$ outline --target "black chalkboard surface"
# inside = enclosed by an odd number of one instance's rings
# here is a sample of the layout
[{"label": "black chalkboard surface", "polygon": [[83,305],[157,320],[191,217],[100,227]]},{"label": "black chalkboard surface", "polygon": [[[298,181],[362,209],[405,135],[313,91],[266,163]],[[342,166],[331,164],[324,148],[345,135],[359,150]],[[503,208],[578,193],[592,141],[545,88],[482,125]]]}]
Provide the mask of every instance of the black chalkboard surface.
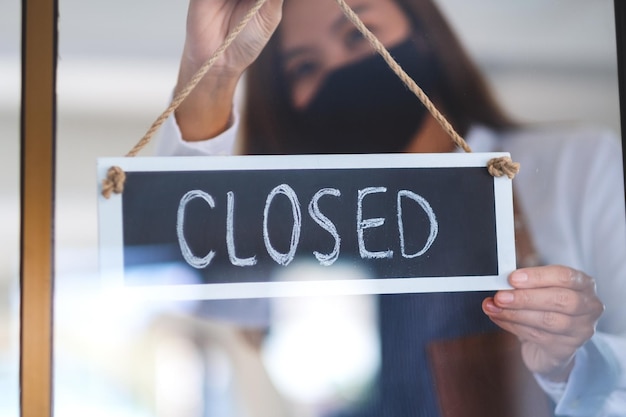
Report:
[{"label": "black chalkboard surface", "polygon": [[[383,155],[265,156],[134,158],[99,159],[99,178],[103,178],[111,165],[123,167],[127,175],[124,193],[99,201],[101,265],[107,281],[130,290],[169,298],[198,299],[240,298],[303,295],[485,290],[506,288],[506,277],[515,266],[511,179],[490,177],[485,167],[488,160],[501,154],[387,154]],[[340,269],[357,271],[339,279],[325,280],[327,273]],[[315,273],[302,274],[297,267],[309,265]]]}]

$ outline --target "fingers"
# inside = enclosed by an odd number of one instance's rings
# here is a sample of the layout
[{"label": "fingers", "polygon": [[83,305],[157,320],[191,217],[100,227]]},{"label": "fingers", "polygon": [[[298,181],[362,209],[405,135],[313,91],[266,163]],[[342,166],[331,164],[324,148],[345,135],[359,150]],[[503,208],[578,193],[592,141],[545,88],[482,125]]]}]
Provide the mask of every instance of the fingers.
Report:
[{"label": "fingers", "polygon": [[571,344],[578,344],[592,337],[595,330],[595,324],[600,314],[592,312],[586,314],[572,315],[549,310],[513,309],[499,307],[493,298],[486,298],[483,303],[483,309],[488,316],[501,327],[514,333],[521,339],[543,344],[549,342],[553,336],[561,336]]},{"label": "fingers", "polygon": [[593,279],[580,271],[560,266],[546,266],[542,267],[520,269],[510,274],[509,281],[515,289],[501,291],[483,301],[483,310],[499,327],[514,334],[522,341],[524,361],[531,370],[545,374],[565,371],[577,349],[593,336],[597,322],[605,308],[595,293],[595,283]]},{"label": "fingers", "polygon": [[[522,344],[522,356],[525,364],[530,370],[544,375],[554,380],[566,380],[571,370],[572,360],[578,348],[593,335],[594,325],[578,325],[572,317],[552,312],[532,312],[528,315],[526,311],[516,310],[509,311],[500,309],[493,304],[493,299],[489,298],[483,302],[483,309],[495,324],[518,337]],[[493,314],[492,310],[497,308],[497,312]],[[579,316],[576,320],[582,320]]]},{"label": "fingers", "polygon": [[510,332],[516,335],[520,341],[544,347],[544,350],[549,350],[551,356],[563,358],[569,357],[573,351],[577,349],[580,344],[580,338],[568,335],[552,333],[542,329],[514,322],[492,318],[495,323],[505,330]]},{"label": "fingers", "polygon": [[549,266],[521,269],[513,272],[508,279],[515,290],[498,291],[492,301],[491,312],[498,313],[497,309],[508,310],[525,310],[560,313],[573,316],[589,316],[596,320],[604,310],[604,306],[598,298],[595,292],[595,281],[586,274],[571,268],[554,266]]},{"label": "fingers", "polygon": [[595,291],[595,281],[590,277],[582,272],[575,269],[557,265],[550,265],[539,267],[525,268],[514,271],[509,277],[509,283],[516,288],[540,288],[553,287],[568,288],[577,291],[590,290]]},{"label": "fingers", "polygon": [[595,284],[592,278],[579,271],[561,266],[545,266],[547,267],[528,268],[515,271],[508,279],[515,289],[498,291],[493,298],[486,299],[483,303],[483,310],[494,321],[527,327],[552,334],[560,334],[573,337],[580,340],[588,338],[593,334],[597,321],[605,309],[595,292]]},{"label": "fingers", "polygon": [[494,305],[502,309],[545,311],[559,313],[576,316],[583,315],[589,315],[598,316],[603,312],[604,307],[593,291],[578,291],[567,288],[557,287],[548,287],[550,288],[521,289],[506,291],[499,291],[494,298]]}]

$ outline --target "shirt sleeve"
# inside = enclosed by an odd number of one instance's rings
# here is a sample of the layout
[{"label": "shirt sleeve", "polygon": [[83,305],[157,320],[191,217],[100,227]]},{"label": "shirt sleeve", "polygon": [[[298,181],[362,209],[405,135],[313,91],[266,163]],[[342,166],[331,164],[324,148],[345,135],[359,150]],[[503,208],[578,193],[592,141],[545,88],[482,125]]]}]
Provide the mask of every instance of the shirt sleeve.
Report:
[{"label": "shirt sleeve", "polygon": [[623,416],[626,409],[626,361],[622,352],[626,352],[626,339],[602,333],[598,333],[578,351],[575,358],[575,364],[567,383],[556,383],[536,375],[537,382],[556,404],[555,415],[560,416],[583,417],[614,417]]},{"label": "shirt sleeve", "polygon": [[230,155],[234,154],[237,135],[239,127],[239,115],[234,109],[230,127],[225,131],[216,137],[201,141],[190,142],[183,139],[174,114],[168,118],[161,128],[160,133],[156,141],[155,153],[160,156],[199,156]]}]

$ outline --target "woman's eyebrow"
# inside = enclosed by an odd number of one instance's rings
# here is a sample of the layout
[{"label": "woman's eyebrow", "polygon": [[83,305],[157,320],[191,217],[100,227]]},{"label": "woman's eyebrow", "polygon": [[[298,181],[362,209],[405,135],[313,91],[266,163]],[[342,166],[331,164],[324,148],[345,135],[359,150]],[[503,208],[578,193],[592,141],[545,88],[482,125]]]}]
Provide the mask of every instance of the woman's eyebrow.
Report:
[{"label": "woman's eyebrow", "polygon": [[305,46],[301,46],[303,47],[296,47],[288,50],[284,53],[281,54],[280,59],[281,60],[283,64],[290,60],[291,60],[298,57],[299,56],[310,54],[312,50],[312,48]]},{"label": "woman's eyebrow", "polygon": [[[342,13],[330,26],[332,32],[336,32],[340,30],[346,23],[351,23],[346,16]],[[352,9],[354,13],[358,15],[370,8],[370,5],[365,4],[356,6]]]}]

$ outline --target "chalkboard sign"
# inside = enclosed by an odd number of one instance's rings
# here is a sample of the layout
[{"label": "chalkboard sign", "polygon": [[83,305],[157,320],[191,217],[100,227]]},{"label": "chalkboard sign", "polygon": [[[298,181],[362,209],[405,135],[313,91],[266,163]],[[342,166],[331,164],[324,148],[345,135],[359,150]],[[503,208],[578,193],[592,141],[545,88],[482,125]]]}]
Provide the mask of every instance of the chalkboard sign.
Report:
[{"label": "chalkboard sign", "polygon": [[[105,158],[98,160],[98,176],[101,181],[111,165],[121,166],[127,177],[123,194],[99,199],[101,268],[106,280],[114,286],[150,296],[180,299],[221,299],[330,294],[363,294],[506,289],[506,277],[515,267],[511,179],[491,177],[485,168],[489,159],[506,153],[451,154],[422,154],[128,158]],[[350,270],[342,279],[325,279],[333,272]],[[307,265],[306,274],[299,266]]]}]

